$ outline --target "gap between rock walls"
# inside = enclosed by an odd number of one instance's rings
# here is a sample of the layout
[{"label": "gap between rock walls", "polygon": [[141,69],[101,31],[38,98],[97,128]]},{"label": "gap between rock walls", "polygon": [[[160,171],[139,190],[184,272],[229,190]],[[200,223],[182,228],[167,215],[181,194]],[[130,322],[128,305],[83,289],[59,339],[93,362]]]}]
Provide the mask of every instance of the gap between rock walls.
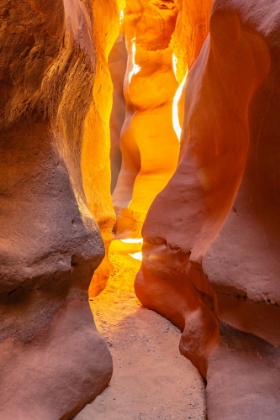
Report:
[{"label": "gap between rock walls", "polygon": [[[12,2],[0,0],[0,290],[0,385],[0,419],[45,420],[70,419],[77,415],[109,416],[107,408],[122,419],[122,405],[132,404],[134,418],[164,418],[175,406],[159,405],[160,395],[150,396],[147,411],[141,417],[130,393],[116,405],[114,401],[115,386],[132,386],[120,372],[113,377],[113,356],[121,367],[122,339],[130,350],[133,344],[150,355],[158,354],[162,363],[152,378],[141,371],[137,388],[140,396],[146,380],[168,394],[160,382],[160,369],[166,371],[170,362],[178,374],[183,362],[197,384],[176,380],[182,387],[182,401],[192,401],[191,388],[195,389],[196,410],[188,406],[189,415],[205,416],[205,395],[200,386],[206,380],[207,415],[210,420],[275,419],[280,418],[279,347],[279,253],[280,249],[279,198],[279,85],[278,70],[280,61],[278,7],[273,0],[214,0],[131,0],[83,1],[69,0]],[[176,359],[177,349],[169,350],[169,339],[186,358]],[[142,369],[140,359],[125,368]],[[125,329],[138,331],[129,342]],[[175,415],[180,420],[182,404]],[[173,381],[165,376],[163,382]]]}]

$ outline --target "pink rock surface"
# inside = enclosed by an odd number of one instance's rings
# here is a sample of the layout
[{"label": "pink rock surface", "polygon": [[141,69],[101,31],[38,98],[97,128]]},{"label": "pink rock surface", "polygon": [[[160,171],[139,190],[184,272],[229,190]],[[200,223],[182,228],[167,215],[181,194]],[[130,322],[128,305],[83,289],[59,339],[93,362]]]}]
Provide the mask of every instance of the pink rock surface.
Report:
[{"label": "pink rock surface", "polygon": [[[229,214],[241,182],[246,165],[248,171],[251,165],[247,155],[252,153],[253,136],[252,129],[259,121],[262,114],[261,110],[256,111],[255,117],[249,113],[261,86],[267,80],[272,68],[269,36],[257,26],[261,2],[256,6],[230,1],[215,1],[210,23],[210,34],[205,42],[200,54],[189,74],[186,87],[185,114],[179,163],[177,170],[165,189],[156,198],[149,211],[143,229],[144,244],[143,249],[143,263],[135,285],[137,294],[143,304],[165,315],[183,330],[182,340],[180,345],[181,351],[192,360],[205,376],[207,369],[207,359],[218,337],[218,330],[216,318],[216,297],[202,268],[203,257],[218,234]],[[230,250],[236,245],[229,237],[225,236],[223,244],[223,254],[231,256],[227,249],[227,241],[232,241]],[[261,169],[272,176],[271,169]],[[266,146],[271,157],[271,149],[266,141]],[[261,162],[257,161],[255,166],[259,167]],[[255,20],[251,18],[255,10]],[[217,273],[217,265],[213,264]],[[256,261],[259,254],[255,254]]]},{"label": "pink rock surface", "polygon": [[82,185],[80,165],[84,120],[90,106],[95,60],[92,32],[92,18],[90,2],[66,1],[11,1],[1,0],[0,5],[0,173],[0,320],[0,365],[0,418],[4,420],[20,419],[35,420],[68,419],[106,387],[112,374],[112,360],[106,345],[95,329],[88,303],[87,291],[93,272],[103,258],[104,248],[99,230],[87,207]]},{"label": "pink rock surface", "polygon": [[[245,171],[239,191],[229,216],[219,235],[210,248],[203,263],[204,270],[217,293],[219,304],[219,317],[225,322],[243,331],[255,334],[275,345],[280,345],[280,287],[279,283],[280,269],[280,223],[279,219],[280,205],[279,193],[280,189],[280,149],[279,134],[280,124],[279,119],[280,99],[279,90],[280,86],[278,70],[280,62],[280,49],[277,41],[280,35],[280,9],[276,2],[254,1],[242,2],[241,1],[216,2],[216,14],[225,11],[236,14],[242,23],[263,38],[269,53],[270,66],[268,75],[252,99],[248,108],[248,127],[250,135],[250,142]],[[233,130],[238,123],[233,117]],[[251,76],[252,80],[256,72],[252,72]],[[237,71],[241,73],[241,67]]]},{"label": "pink rock surface", "polygon": [[222,326],[221,331],[221,343],[215,350],[211,356],[209,363],[207,393],[207,414],[209,420],[245,420],[249,419],[264,420],[275,420],[279,418],[280,414],[280,352],[264,341],[252,335],[243,333],[226,326]]}]

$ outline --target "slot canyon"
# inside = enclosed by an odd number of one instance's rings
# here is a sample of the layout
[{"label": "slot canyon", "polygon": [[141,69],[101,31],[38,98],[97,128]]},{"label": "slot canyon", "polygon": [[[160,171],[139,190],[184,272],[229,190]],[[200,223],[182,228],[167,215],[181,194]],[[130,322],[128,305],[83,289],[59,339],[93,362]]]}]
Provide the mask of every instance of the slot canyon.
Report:
[{"label": "slot canyon", "polygon": [[279,420],[280,414],[280,0],[0,0],[0,405],[0,420],[252,420]]}]

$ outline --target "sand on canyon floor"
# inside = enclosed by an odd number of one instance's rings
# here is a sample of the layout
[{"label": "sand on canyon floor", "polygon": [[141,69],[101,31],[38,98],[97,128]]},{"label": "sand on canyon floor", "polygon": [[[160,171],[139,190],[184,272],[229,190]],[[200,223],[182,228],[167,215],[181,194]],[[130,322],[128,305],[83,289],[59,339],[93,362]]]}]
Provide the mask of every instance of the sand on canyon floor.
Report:
[{"label": "sand on canyon floor", "polygon": [[114,368],[113,376],[109,386],[93,403],[89,404],[76,416],[74,420],[204,420],[206,416],[205,389],[203,381],[196,368],[184,357],[180,355],[178,347],[181,332],[167,320],[151,310],[143,308],[135,295],[133,285],[136,274],[140,266],[140,262],[128,255],[117,253],[111,253],[110,258],[114,269],[105,290],[90,302],[97,328],[108,344],[113,358]]}]

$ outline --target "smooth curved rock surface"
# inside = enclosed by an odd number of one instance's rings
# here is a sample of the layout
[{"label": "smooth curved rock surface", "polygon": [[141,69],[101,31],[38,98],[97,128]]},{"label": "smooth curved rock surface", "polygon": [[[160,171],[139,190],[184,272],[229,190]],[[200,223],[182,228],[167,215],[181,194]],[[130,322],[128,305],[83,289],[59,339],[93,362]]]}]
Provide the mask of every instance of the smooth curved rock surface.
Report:
[{"label": "smooth curved rock surface", "polygon": [[243,333],[225,325],[221,325],[221,343],[210,356],[208,375],[207,394],[207,415],[209,420],[245,420],[249,419],[264,420],[275,420],[279,418],[280,412],[280,352],[268,343],[250,334]]},{"label": "smooth curved rock surface", "polygon": [[135,285],[137,294],[143,304],[166,316],[182,329],[181,351],[193,360],[204,376],[207,370],[207,359],[218,338],[217,312],[216,297],[202,268],[202,259],[223,225],[231,209],[242,178],[247,161],[251,137],[248,115],[250,104],[259,87],[269,75],[271,58],[267,43],[262,34],[252,28],[240,16],[226,6],[231,2],[216,1],[210,21],[210,33],[196,62],[190,72],[186,87],[185,115],[179,164],[176,172],[164,190],[156,199],[150,209],[143,230],[144,241],[143,252],[143,264]]},{"label": "smooth curved rock surface", "polygon": [[91,4],[87,2],[61,0],[47,1],[32,0],[23,2],[0,0],[0,7],[0,170],[1,174],[0,183],[0,306],[1,328],[0,332],[1,374],[0,418],[4,420],[18,419],[35,420],[69,419],[108,385],[112,372],[112,360],[106,345],[95,329],[88,302],[88,288],[92,274],[103,258],[104,248],[98,227],[88,208],[83,189],[80,163],[84,132],[84,121],[90,107],[95,61]]},{"label": "smooth curved rock surface", "polygon": [[120,141],[122,157],[122,164],[116,187],[113,194],[113,201],[117,216],[115,231],[117,237],[141,237],[141,228],[147,212],[154,198],[166,185],[177,165],[179,149],[179,143],[172,122],[172,109],[173,99],[178,87],[178,83],[174,74],[172,57],[173,51],[170,45],[172,35],[175,29],[178,12],[177,2],[173,1],[150,2],[145,0],[128,0],[124,13],[123,26],[126,39],[128,58],[127,69],[124,84],[124,91],[126,103],[126,113]]},{"label": "smooth curved rock surface", "polygon": [[[226,10],[230,13],[238,14],[241,22],[259,34],[265,41],[269,54],[270,67],[268,76],[251,101],[249,108],[248,128],[250,133],[250,146],[245,171],[237,197],[225,225],[207,253],[203,265],[210,281],[217,293],[219,304],[219,317],[225,322],[242,331],[254,334],[276,346],[280,346],[280,288],[279,284],[280,268],[280,223],[279,219],[280,205],[279,193],[280,189],[280,147],[279,136],[280,84],[278,71],[280,63],[280,49],[278,41],[280,34],[280,10],[277,2],[251,1],[246,2],[228,1],[227,6],[217,1],[217,13]],[[236,71],[241,72],[240,67]]]},{"label": "smooth curved rock surface", "polygon": [[110,151],[111,171],[111,193],[114,192],[121,167],[122,159],[120,147],[120,136],[125,117],[125,111],[126,105],[123,90],[124,79],[127,65],[127,53],[123,31],[122,30],[114,45],[110,53],[108,62],[113,85],[113,104],[110,119],[110,131],[111,147]]},{"label": "smooth curved rock surface", "polygon": [[[95,272],[89,288],[89,294],[91,297],[96,296],[105,287],[112,268],[108,256],[108,251],[112,236],[112,230],[115,223],[115,214],[113,208],[110,190],[111,181],[110,160],[110,119],[113,102],[113,86],[108,63],[111,50],[119,34],[120,29],[119,12],[119,7],[123,0],[108,0],[105,8],[104,3],[93,1],[92,6],[94,20],[93,43],[96,53],[96,62],[91,104],[85,120],[82,152],[81,157],[81,166],[83,177],[83,185],[89,210],[98,224],[104,242],[105,250],[105,256],[101,264]],[[99,140],[93,143],[94,138]]]}]

